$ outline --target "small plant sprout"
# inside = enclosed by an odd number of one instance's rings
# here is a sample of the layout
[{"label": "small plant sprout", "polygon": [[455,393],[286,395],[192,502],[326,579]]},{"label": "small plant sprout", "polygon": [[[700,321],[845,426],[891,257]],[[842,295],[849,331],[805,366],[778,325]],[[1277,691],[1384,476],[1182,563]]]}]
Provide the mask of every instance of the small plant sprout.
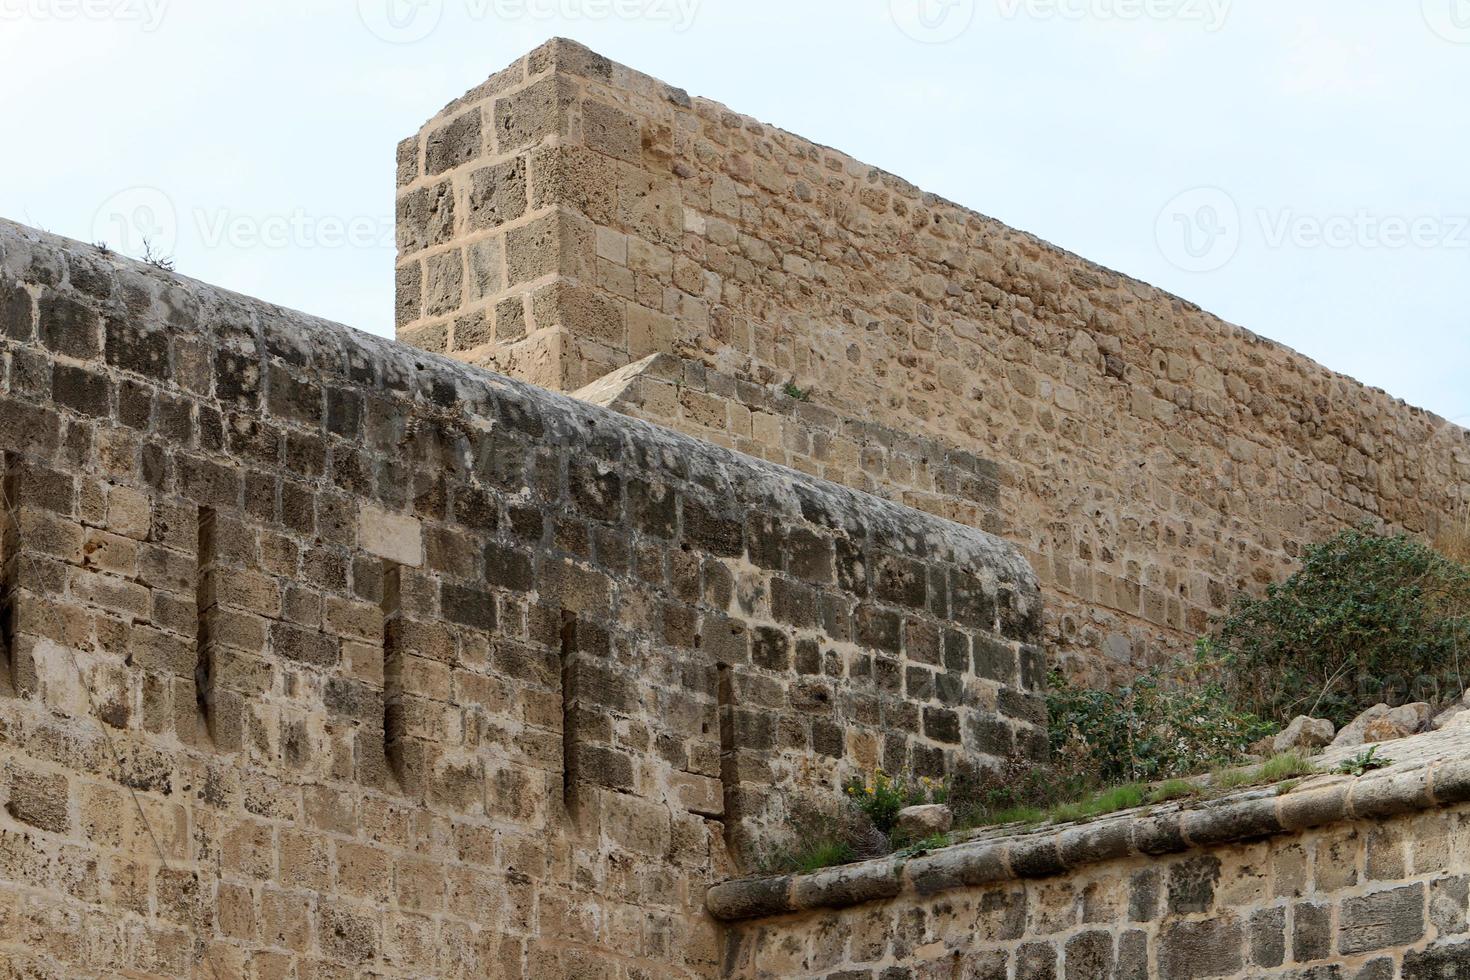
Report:
[{"label": "small plant sprout", "polygon": [[810,400],[811,393],[811,389],[802,389],[793,381],[788,381],[783,387],[783,393],[794,400],[801,402],[806,402]]},{"label": "small plant sprout", "polygon": [[1374,745],[1366,750],[1344,761],[1338,768],[1339,773],[1356,777],[1360,777],[1369,772],[1387,767],[1392,765],[1392,760],[1378,756],[1379,746]]}]

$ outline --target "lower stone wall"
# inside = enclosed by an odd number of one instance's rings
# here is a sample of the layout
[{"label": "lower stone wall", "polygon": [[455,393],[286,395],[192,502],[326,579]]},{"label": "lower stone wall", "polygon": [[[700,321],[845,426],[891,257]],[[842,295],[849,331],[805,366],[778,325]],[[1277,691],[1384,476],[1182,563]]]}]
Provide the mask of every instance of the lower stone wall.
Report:
[{"label": "lower stone wall", "polygon": [[[726,937],[724,976],[754,980],[1152,980],[1265,980],[1422,980],[1470,977],[1470,805],[1433,806],[1433,798],[1465,799],[1464,764],[1452,763],[1431,780],[1422,768],[1354,781],[1327,776],[1327,787],[1279,796],[1268,789],[1224,805],[1191,808],[1157,817],[1137,814],[996,842],[958,845],[894,866],[877,862],[800,878],[724,884],[711,892],[710,909],[728,919],[800,909],[734,923]],[[1327,821],[1295,832],[1283,828]]]}]

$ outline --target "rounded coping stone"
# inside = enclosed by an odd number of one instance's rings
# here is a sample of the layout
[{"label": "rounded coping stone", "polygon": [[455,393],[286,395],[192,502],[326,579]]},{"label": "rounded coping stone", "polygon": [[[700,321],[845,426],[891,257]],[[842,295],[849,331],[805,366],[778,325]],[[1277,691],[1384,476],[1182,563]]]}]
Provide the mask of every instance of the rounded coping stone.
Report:
[{"label": "rounded coping stone", "polygon": [[1132,818],[1106,820],[1065,829],[1058,835],[1057,842],[1061,862],[1069,868],[1073,868],[1129,856],[1134,853],[1132,837]]},{"label": "rounded coping stone", "polygon": [[1432,765],[1365,775],[1277,796],[1258,792],[1204,807],[1152,813],[1040,831],[1007,840],[972,841],[941,849],[908,861],[885,859],[799,876],[731,881],[710,888],[706,905],[713,916],[725,921],[774,916],[807,909],[836,908],[895,897],[905,891],[927,896],[947,890],[1019,879],[1052,877],[1083,866],[1138,854],[1158,857],[1359,819],[1383,817],[1470,801],[1470,759],[1451,759]]},{"label": "rounded coping stone", "polygon": [[1018,878],[1041,878],[1054,876],[1067,870],[1061,859],[1058,846],[1058,836],[1055,832],[1011,841],[1006,844],[1006,858],[1014,876]]},{"label": "rounded coping stone", "polygon": [[1181,826],[1184,836],[1195,847],[1215,846],[1236,841],[1253,839],[1277,833],[1282,830],[1277,814],[1277,798],[1273,797],[1248,799],[1184,812]]},{"label": "rounded coping stone", "polygon": [[1431,766],[1400,771],[1390,770],[1363,776],[1355,781],[1348,793],[1348,808],[1353,819],[1378,818],[1392,816],[1420,809],[1427,809],[1434,805],[1430,790]]},{"label": "rounded coping stone", "polygon": [[919,896],[967,886],[975,886],[1008,880],[1012,877],[1005,861],[1004,846],[987,842],[977,843],[972,842],[938,850],[909,861],[903,870],[906,882]]},{"label": "rounded coping stone", "polygon": [[903,861],[890,861],[869,862],[824,870],[796,878],[792,896],[794,906],[800,910],[824,908],[838,908],[896,896],[902,891]]},{"label": "rounded coping stone", "polygon": [[1435,802],[1442,805],[1470,801],[1470,759],[1453,759],[1442,762],[1434,768],[1431,774],[1431,789]]},{"label": "rounded coping stone", "polygon": [[731,880],[711,887],[706,894],[706,907],[716,919],[731,920],[774,916],[796,911],[792,898],[792,876],[786,875],[781,877]]},{"label": "rounded coping stone", "polygon": [[1287,794],[1280,799],[1278,806],[1278,817],[1283,830],[1291,832],[1342,821],[1348,818],[1347,797],[1351,784],[1346,782],[1339,782],[1312,789],[1306,789]]},{"label": "rounded coping stone", "polygon": [[1132,827],[1134,849],[1139,853],[1151,856],[1163,856],[1188,850],[1189,846],[1182,833],[1182,814],[1178,811],[1158,814],[1137,820]]}]

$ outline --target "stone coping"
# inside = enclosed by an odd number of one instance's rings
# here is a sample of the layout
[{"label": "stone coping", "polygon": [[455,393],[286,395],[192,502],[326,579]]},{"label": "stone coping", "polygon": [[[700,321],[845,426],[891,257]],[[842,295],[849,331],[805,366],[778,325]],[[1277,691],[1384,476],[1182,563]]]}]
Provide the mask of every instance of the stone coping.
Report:
[{"label": "stone coping", "polygon": [[1459,755],[1392,766],[1357,778],[1332,775],[1311,778],[1289,793],[1279,795],[1273,786],[1203,803],[1169,804],[1115,813],[1086,822],[1049,826],[1023,833],[1005,829],[918,856],[882,858],[808,874],[733,880],[711,887],[706,896],[707,909],[716,919],[727,921],[761,918],[819,909],[835,909],[907,895],[926,896],[950,890],[1015,880],[1051,877],[1092,864],[1138,856],[1160,856],[1254,840],[1357,819],[1380,819],[1418,810],[1470,801],[1470,757]]}]

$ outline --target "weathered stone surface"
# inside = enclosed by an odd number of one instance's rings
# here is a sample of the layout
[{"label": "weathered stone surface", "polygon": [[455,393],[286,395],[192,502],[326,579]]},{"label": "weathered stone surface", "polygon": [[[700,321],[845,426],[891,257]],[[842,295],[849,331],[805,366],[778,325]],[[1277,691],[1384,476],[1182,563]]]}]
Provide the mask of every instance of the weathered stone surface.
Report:
[{"label": "weathered stone surface", "polygon": [[391,513],[370,505],[363,505],[360,511],[358,529],[359,541],[367,552],[404,566],[419,568],[424,562],[423,534],[421,522],[413,518]]},{"label": "weathered stone surface", "polygon": [[1366,710],[1342,729],[1332,741],[1331,747],[1336,749],[1396,740],[1423,730],[1428,725],[1432,708],[1425,703],[1415,703],[1392,708],[1385,704],[1376,705]]},{"label": "weathered stone surface", "polygon": [[[405,276],[400,338],[441,351],[451,323],[487,303],[520,302],[543,276],[575,280],[588,294],[543,307],[566,315],[563,345],[531,358],[514,349],[522,333],[456,349],[455,355],[575,392],[618,375],[616,384],[589,391],[620,411],[1013,538],[1046,569],[1047,615],[1034,623],[1084,680],[1126,682],[1160,650],[1186,650],[1242,584],[1279,581],[1292,570],[1303,545],[1373,514],[1392,527],[1418,531],[1451,514],[1470,472],[1462,431],[1179,301],[842,154],[670,87],[567,42],[554,43],[578,56],[536,58],[540,71],[513,73],[460,99],[411,137],[413,159],[441,154],[446,128],[477,108],[494,134],[497,169],[522,169],[528,186],[527,217],[503,221],[522,206],[518,179],[500,178],[467,187],[456,247],[508,227],[510,277],[497,295],[468,300],[465,311],[426,311],[415,278]],[[410,167],[398,181],[413,231],[401,237],[400,265],[420,264],[444,244],[423,233],[427,176]],[[1201,475],[1223,464],[1259,504],[1248,517],[1200,488]],[[655,354],[668,356],[679,370],[621,372]],[[986,670],[1008,676],[1015,668],[982,648]],[[984,616],[983,604],[951,606],[960,623]],[[1189,534],[1173,530],[1187,499]],[[1117,463],[1148,459],[1146,475]]]},{"label": "weathered stone surface", "polygon": [[1410,886],[1348,899],[1343,903],[1339,919],[1338,949],[1342,954],[1350,955],[1408,945],[1420,939],[1425,932],[1425,889],[1421,883]]},{"label": "weathered stone surface", "polygon": [[899,835],[910,840],[922,840],[940,834],[947,833],[953,825],[953,814],[948,806],[933,804],[905,808],[899,812],[897,821],[896,830]]},{"label": "weathered stone surface", "polygon": [[[206,949],[224,976],[347,976],[425,971],[438,975],[713,977],[720,940],[705,901],[733,916],[891,901],[908,882],[900,859],[777,883],[708,887],[774,845],[795,844],[791,814],[839,807],[842,780],[878,768],[939,778],[1020,741],[1038,718],[1039,688],[993,693],[967,656],[978,641],[1015,652],[1034,641],[1040,587],[1020,551],[987,533],[483,371],[109,256],[78,282],[50,273],[91,248],[0,222],[0,292],[23,320],[27,297],[45,296],[45,331],[7,325],[0,343],[0,624],[0,961],[40,976],[193,976]],[[999,612],[970,626],[949,620],[949,582],[971,580]],[[962,887],[1006,876],[1000,850],[979,848],[944,870]],[[439,280],[464,257],[443,243],[420,262],[424,303],[453,298]],[[880,561],[909,570],[911,587],[875,593],[869,573]],[[1001,932],[1020,934],[1025,897],[1007,901]],[[81,931],[126,922],[126,942]],[[47,385],[11,385],[16,362]],[[475,284],[496,282],[489,265],[467,264]],[[58,939],[33,970],[37,935]]]},{"label": "weathered stone surface", "polygon": [[1230,916],[1226,915],[1203,921],[1183,921],[1165,925],[1160,934],[1159,958],[1160,976],[1166,980],[1193,980],[1197,978],[1231,975],[1241,969],[1244,962],[1244,934],[1240,923]]},{"label": "weathered stone surface", "polygon": [[1276,754],[1292,751],[1305,751],[1330,745],[1334,739],[1336,730],[1333,722],[1323,719],[1315,719],[1304,716],[1298,716],[1281,732],[1275,736],[1272,742],[1272,749]]}]

